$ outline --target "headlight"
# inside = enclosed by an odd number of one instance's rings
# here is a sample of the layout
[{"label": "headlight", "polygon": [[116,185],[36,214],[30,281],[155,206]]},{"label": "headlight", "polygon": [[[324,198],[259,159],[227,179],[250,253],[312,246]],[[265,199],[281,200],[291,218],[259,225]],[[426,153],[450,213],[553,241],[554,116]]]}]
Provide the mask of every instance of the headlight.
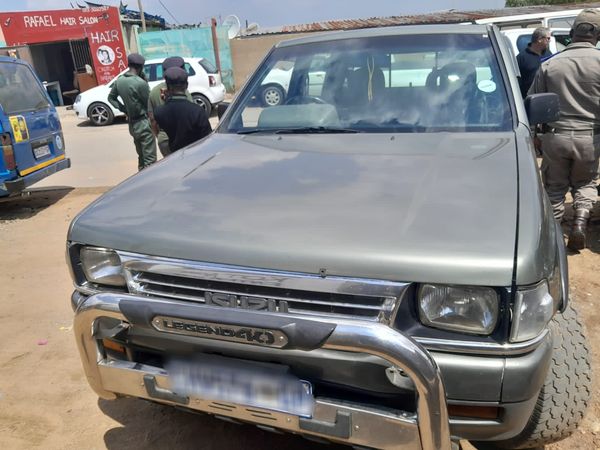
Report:
[{"label": "headlight", "polygon": [[118,286],[125,286],[126,282],[122,272],[122,268],[121,261],[117,253],[111,250],[102,249],[90,247],[82,247],[80,254],[80,259],[82,268],[86,279],[90,282],[103,285]]},{"label": "headlight", "polygon": [[77,96],[74,103],[79,103],[81,100],[81,94],[77,95]]},{"label": "headlight", "polygon": [[471,334],[488,335],[494,331],[497,323],[499,312],[499,301],[497,292],[490,288],[482,287],[456,286],[425,284],[420,288],[418,302],[419,316],[422,323],[428,326],[446,330],[455,331]]},{"label": "headlight", "polygon": [[552,318],[555,311],[555,302],[548,289],[548,285],[545,281],[535,286],[525,289],[518,290],[516,294],[510,341],[513,342],[520,342],[532,339],[539,335],[547,325]]}]

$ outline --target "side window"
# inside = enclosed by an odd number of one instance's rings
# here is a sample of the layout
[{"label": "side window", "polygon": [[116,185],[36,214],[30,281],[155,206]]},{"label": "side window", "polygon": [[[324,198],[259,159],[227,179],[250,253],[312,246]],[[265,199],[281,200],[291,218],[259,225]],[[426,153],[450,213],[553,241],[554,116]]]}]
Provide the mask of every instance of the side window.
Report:
[{"label": "side window", "polygon": [[517,43],[516,41],[518,51],[519,53],[523,51],[528,45],[531,41],[532,34],[523,34],[525,35],[520,35],[517,39]]},{"label": "side window", "polygon": [[184,68],[188,74],[189,76],[193,76],[197,74],[196,73],[192,67],[189,63],[185,63]]},{"label": "side window", "polygon": [[203,59],[198,61],[198,64],[203,67],[205,71],[209,74],[217,74],[218,72],[217,68],[209,61],[207,59]]},{"label": "side window", "polygon": [[[157,64],[148,64],[144,66],[143,70],[146,77],[147,81],[155,81],[158,79],[157,76]],[[162,65],[160,65],[160,72],[161,70],[160,78],[162,78]]]}]

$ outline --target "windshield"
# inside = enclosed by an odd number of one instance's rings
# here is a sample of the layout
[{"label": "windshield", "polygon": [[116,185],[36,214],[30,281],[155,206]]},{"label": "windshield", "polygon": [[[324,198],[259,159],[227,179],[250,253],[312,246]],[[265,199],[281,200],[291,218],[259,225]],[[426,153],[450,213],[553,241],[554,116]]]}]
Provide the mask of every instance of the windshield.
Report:
[{"label": "windshield", "polygon": [[297,130],[301,132],[410,132],[463,131],[498,131],[511,129],[511,118],[508,99],[490,39],[483,34],[435,34],[431,35],[406,35],[337,40],[276,48],[258,70],[220,130],[235,133],[263,133]]},{"label": "windshield", "polygon": [[8,63],[0,63],[0,103],[4,111],[8,115],[28,111],[32,111],[49,107],[49,101],[47,96],[40,86],[38,81],[28,67],[22,64]]}]

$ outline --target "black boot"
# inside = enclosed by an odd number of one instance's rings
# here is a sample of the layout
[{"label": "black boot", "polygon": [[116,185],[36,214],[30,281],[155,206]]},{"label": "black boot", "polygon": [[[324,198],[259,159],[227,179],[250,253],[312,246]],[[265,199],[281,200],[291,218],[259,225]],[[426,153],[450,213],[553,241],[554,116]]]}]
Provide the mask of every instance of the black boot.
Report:
[{"label": "black boot", "polygon": [[572,250],[583,250],[586,246],[586,233],[587,225],[590,215],[590,211],[583,209],[577,209],[575,212],[573,224],[568,239],[568,248]]}]

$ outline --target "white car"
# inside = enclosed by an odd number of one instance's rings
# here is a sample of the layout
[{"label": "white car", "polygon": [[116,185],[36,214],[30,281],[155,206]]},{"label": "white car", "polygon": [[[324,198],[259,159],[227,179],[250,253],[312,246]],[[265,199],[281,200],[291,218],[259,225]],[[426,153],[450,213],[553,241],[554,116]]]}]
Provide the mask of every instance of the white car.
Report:
[{"label": "white car", "polygon": [[[262,89],[259,93],[259,102],[266,107],[282,105],[286,99],[293,70],[294,62],[279,61],[270,71],[261,83]],[[308,74],[308,80],[309,94],[317,96],[321,93],[324,81],[325,73],[322,69],[323,60],[318,62],[312,67]]]},{"label": "white car", "polygon": [[[225,94],[225,89],[218,71],[211,62],[203,58],[185,57],[185,70],[189,73],[188,84],[188,89],[195,101],[205,109],[209,115],[215,105],[223,101]],[[94,125],[102,126],[111,124],[116,117],[125,115],[120,111],[114,108],[108,101],[108,96],[115,81],[124,71],[107,84],[97,86],[78,95],[73,106],[75,112],[78,118],[91,121]],[[163,81],[162,66],[163,59],[146,60],[144,70],[151,89]]]}]

